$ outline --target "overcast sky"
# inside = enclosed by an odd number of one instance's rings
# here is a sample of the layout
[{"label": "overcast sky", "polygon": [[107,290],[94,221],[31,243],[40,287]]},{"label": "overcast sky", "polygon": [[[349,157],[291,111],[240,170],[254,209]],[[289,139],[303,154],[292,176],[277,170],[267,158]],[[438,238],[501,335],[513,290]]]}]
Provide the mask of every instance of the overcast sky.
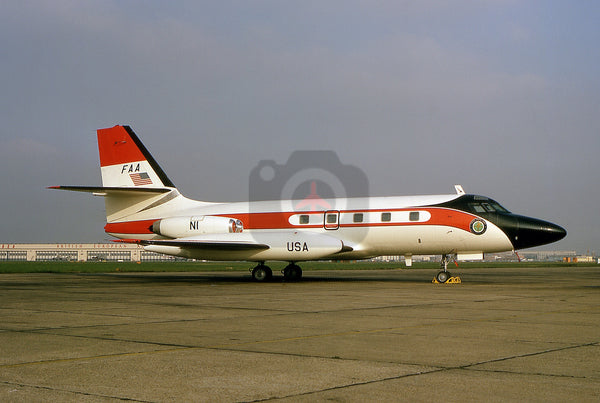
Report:
[{"label": "overcast sky", "polygon": [[83,194],[45,190],[48,185],[100,185],[95,129],[129,123],[185,196],[211,201],[238,201],[248,199],[248,174],[261,160],[272,159],[283,165],[294,150],[334,150],[343,163],[359,167],[367,174],[371,195],[452,194],[454,183],[461,183],[467,192],[493,197],[513,212],[549,220],[567,228],[568,237],[544,249],[600,251],[599,179],[600,129],[600,2],[590,1],[513,1],[509,0],[405,1],[277,1],[97,1],[61,0],[37,1],[0,1],[0,162],[1,210],[0,242],[96,242],[106,240],[103,198]]}]

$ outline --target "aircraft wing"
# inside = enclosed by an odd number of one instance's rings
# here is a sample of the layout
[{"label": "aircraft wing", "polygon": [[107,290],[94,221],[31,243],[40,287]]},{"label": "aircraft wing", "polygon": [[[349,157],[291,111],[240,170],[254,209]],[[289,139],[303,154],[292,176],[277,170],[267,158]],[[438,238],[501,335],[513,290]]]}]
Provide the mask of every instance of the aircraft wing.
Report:
[{"label": "aircraft wing", "polygon": [[206,234],[182,238],[170,239],[137,240],[133,242],[143,245],[146,250],[160,253],[197,259],[218,260],[245,260],[262,261],[269,260],[302,261],[334,257],[338,253],[351,251],[352,247],[345,245],[342,240],[329,235],[306,231],[267,232],[258,231],[256,232],[228,233]]},{"label": "aircraft wing", "polygon": [[184,249],[209,250],[222,251],[242,251],[246,250],[250,251],[254,250],[256,251],[270,249],[268,245],[256,242],[246,241],[211,240],[183,239],[175,239],[171,240],[140,240],[138,243],[145,246],[149,245],[177,247]]}]

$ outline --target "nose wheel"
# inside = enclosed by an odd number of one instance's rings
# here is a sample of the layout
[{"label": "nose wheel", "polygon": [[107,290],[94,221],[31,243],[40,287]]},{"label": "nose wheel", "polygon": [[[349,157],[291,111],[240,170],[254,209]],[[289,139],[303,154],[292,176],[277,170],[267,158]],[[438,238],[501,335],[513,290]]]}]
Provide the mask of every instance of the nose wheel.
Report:
[{"label": "nose wheel", "polygon": [[439,267],[443,270],[438,273],[437,272],[436,278],[437,282],[441,283],[445,283],[451,277],[451,273],[447,271],[447,267],[448,263],[450,260],[450,256],[445,254],[446,255],[442,255],[441,263],[441,267]]},{"label": "nose wheel", "polygon": [[451,274],[449,272],[445,271],[440,271],[436,276],[436,281],[437,279],[438,283],[445,283],[451,276]]}]

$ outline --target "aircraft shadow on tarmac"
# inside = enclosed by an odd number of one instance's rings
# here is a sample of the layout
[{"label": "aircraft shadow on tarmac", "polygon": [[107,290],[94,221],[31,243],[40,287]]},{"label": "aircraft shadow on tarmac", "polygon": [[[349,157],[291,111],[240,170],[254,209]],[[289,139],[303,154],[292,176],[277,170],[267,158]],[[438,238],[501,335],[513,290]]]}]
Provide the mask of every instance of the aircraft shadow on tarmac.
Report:
[{"label": "aircraft shadow on tarmac", "polygon": [[281,276],[274,275],[272,279],[263,283],[259,283],[253,280],[249,273],[241,272],[237,272],[225,274],[217,273],[196,273],[192,274],[188,273],[174,274],[152,273],[102,273],[84,274],[87,276],[98,276],[132,280],[138,280],[142,282],[163,283],[175,283],[180,282],[203,283],[212,282],[231,283],[270,284],[294,284],[328,282],[392,282],[415,283],[430,283],[436,271],[427,270],[420,273],[411,273],[411,275],[391,271],[387,272],[367,272],[355,273],[341,272],[337,273],[325,272],[312,272],[305,276],[300,281],[287,281]]},{"label": "aircraft shadow on tarmac", "polygon": [[[78,274],[88,276],[102,276],[132,281],[159,283],[212,283],[216,282],[223,283],[255,284],[259,286],[263,284],[339,283],[358,282],[382,282],[414,284],[427,284],[431,282],[437,271],[430,269],[410,269],[408,270],[337,271],[307,271],[300,281],[286,281],[280,273],[275,274],[271,280],[264,283],[255,282],[250,273],[240,271],[224,273],[216,272],[161,273],[151,272],[113,273],[100,273]],[[574,269],[561,267],[545,268],[490,268],[454,270],[452,274],[461,277],[463,285],[472,285],[551,284],[560,284],[574,286],[574,282],[578,277],[593,279],[597,278],[600,272],[595,267]],[[591,284],[585,284],[588,289]]]}]

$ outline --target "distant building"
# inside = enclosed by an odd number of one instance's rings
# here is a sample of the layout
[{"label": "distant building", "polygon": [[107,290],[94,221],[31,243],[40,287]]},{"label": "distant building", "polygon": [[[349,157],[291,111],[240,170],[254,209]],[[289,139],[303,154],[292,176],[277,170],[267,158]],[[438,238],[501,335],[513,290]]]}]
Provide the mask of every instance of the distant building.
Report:
[{"label": "distant building", "polygon": [[[77,243],[37,244],[20,244],[2,243],[0,247],[0,261],[132,261],[136,262],[147,261],[167,261],[186,260],[181,258],[145,251],[142,246],[136,244],[116,243],[95,243],[91,244]],[[592,263],[598,262],[596,256],[577,256],[576,251],[527,251],[518,253],[522,260],[541,261],[587,262]],[[517,261],[517,257],[512,251],[503,253],[489,253],[484,256],[484,261]],[[374,261],[393,262],[404,262],[404,256],[382,256],[370,259]],[[420,262],[439,261],[440,256],[428,255],[413,255],[413,261]]]},{"label": "distant building", "polygon": [[578,254],[576,251],[524,251],[519,253],[520,256],[528,260],[543,261],[563,261],[565,257],[574,257]]},{"label": "distant building", "polygon": [[564,262],[571,263],[596,263],[600,264],[600,259],[594,256],[568,256],[563,259]]},{"label": "distant building", "polygon": [[92,244],[74,243],[60,243],[58,244],[0,244],[0,261],[118,261],[132,261],[136,262],[145,261],[175,261],[175,257],[160,254],[143,250],[142,246],[136,244],[114,243],[96,243]]},{"label": "distant building", "polygon": [[[565,261],[565,258],[575,259],[577,255],[577,251],[522,251],[518,252],[518,255],[511,251],[510,252],[490,253],[485,253],[483,261],[488,262],[516,262],[520,260],[523,261],[545,261],[549,262],[554,261],[556,262]],[[440,260],[440,255],[413,255],[413,262],[435,262]],[[404,261],[404,256],[379,256],[370,260],[389,262]]]}]

